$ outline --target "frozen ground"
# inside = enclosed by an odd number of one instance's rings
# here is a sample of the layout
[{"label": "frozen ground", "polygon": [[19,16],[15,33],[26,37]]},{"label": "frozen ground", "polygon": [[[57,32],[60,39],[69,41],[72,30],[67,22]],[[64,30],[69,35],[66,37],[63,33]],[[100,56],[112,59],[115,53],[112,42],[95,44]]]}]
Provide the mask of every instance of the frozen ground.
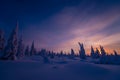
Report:
[{"label": "frozen ground", "polygon": [[68,59],[64,58],[59,59],[57,58],[50,60],[50,63],[44,63],[42,58],[38,56],[33,56],[35,57],[27,57],[20,60],[14,61],[0,61],[0,80],[120,80],[120,66],[118,65],[109,65],[95,64],[91,63],[88,61],[80,61],[79,59],[73,60]]}]

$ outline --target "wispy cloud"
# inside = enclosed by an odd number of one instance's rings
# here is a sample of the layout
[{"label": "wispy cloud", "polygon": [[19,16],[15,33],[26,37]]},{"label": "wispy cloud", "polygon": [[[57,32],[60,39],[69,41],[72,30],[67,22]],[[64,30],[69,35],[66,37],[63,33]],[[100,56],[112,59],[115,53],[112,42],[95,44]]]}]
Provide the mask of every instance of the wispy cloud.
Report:
[{"label": "wispy cloud", "polygon": [[[36,46],[40,48],[42,47],[53,50],[58,51],[62,50],[65,51],[69,52],[70,49],[73,48],[76,50],[76,53],[79,49],[78,42],[82,42],[84,43],[87,50],[88,51],[89,51],[90,46],[93,45],[94,47],[98,47],[100,45],[107,46],[107,50],[108,49],[113,49],[109,47],[107,45],[111,46],[115,43],[119,42],[120,40],[118,37],[120,36],[119,32],[118,34],[114,33],[111,35],[107,35],[111,33],[105,29],[108,28],[112,28],[110,27],[116,20],[120,19],[120,15],[119,7],[115,7],[107,8],[100,10],[101,12],[97,11],[99,10],[98,8],[96,12],[96,9],[95,9],[97,5],[98,4],[94,3],[89,4],[85,2],[83,3],[81,3],[81,5],[66,7],[62,10],[60,11],[56,14],[43,21],[42,24],[38,25],[30,25],[35,27],[31,29],[26,29],[31,32],[29,37],[32,35],[36,40],[37,44],[41,44]],[[39,28],[37,27],[40,26]],[[114,25],[113,27],[115,27]],[[28,37],[27,39],[29,39]],[[88,53],[90,52],[86,52]]]}]

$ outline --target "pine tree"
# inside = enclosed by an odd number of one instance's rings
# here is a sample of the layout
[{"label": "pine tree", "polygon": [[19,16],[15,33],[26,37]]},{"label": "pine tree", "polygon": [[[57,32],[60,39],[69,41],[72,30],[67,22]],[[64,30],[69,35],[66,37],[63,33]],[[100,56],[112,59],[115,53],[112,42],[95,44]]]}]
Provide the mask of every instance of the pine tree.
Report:
[{"label": "pine tree", "polygon": [[51,59],[55,58],[53,57],[55,56],[53,50],[51,53],[49,50],[48,54],[49,53]]},{"label": "pine tree", "polygon": [[24,46],[23,42],[22,37],[21,37],[18,42],[18,44],[17,55],[15,55],[19,58],[24,56]]},{"label": "pine tree", "polygon": [[118,51],[114,50],[114,56],[111,56],[112,60],[112,63],[116,63],[116,64],[120,63],[120,57],[117,52]]},{"label": "pine tree", "polygon": [[103,47],[104,46],[100,46],[101,56],[106,56],[106,53]]},{"label": "pine tree", "polygon": [[30,56],[29,46],[27,46],[25,50],[25,54],[26,56]]},{"label": "pine tree", "polygon": [[30,55],[31,56],[36,54],[36,51],[34,45],[34,41],[33,41],[31,46]]},{"label": "pine tree", "polygon": [[43,55],[43,59],[44,63],[49,63],[50,62],[47,55],[45,55],[44,57]]},{"label": "pine tree", "polygon": [[107,62],[108,64],[109,58],[106,54],[105,50],[104,50],[103,46],[100,46],[101,55],[100,58],[100,63],[106,64]]},{"label": "pine tree", "polygon": [[59,57],[63,57],[63,53],[64,54],[62,50],[59,55]]},{"label": "pine tree", "polygon": [[4,33],[1,29],[0,32],[0,57],[3,56],[4,45],[5,45]]},{"label": "pine tree", "polygon": [[18,45],[18,23],[16,27],[17,28],[14,28],[8,40],[7,45],[5,48],[5,53],[4,58],[6,59],[15,60],[16,58],[17,49]]},{"label": "pine tree", "polygon": [[91,57],[94,58],[95,58],[95,53],[92,45],[91,48]]},{"label": "pine tree", "polygon": [[75,53],[73,49],[71,49],[71,51],[70,58],[73,59],[75,55]]},{"label": "pine tree", "polygon": [[83,43],[81,44],[82,43],[78,43],[80,47],[80,51],[79,52],[81,60],[82,59],[86,59],[85,49],[84,48]]},{"label": "pine tree", "polygon": [[114,50],[114,55],[117,56],[118,56],[118,54],[116,50]]},{"label": "pine tree", "polygon": [[96,58],[99,58],[100,57],[100,53],[97,47],[95,53],[96,54]]}]

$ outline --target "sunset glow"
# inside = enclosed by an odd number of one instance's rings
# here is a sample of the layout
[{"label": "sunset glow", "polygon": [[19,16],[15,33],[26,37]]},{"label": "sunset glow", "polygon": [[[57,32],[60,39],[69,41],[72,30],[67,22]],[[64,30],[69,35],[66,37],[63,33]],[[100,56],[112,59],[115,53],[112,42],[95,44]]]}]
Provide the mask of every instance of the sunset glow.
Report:
[{"label": "sunset glow", "polygon": [[[52,50],[56,52],[60,52],[61,50],[67,53],[69,53],[71,48],[73,48],[77,54],[79,50],[79,47],[78,42],[84,43],[85,49],[86,49],[86,53],[89,54],[91,45],[95,48],[99,48],[99,45],[102,45],[109,54],[114,52],[112,51],[115,50],[119,53],[120,53],[120,25],[120,3],[118,0],[114,1],[104,0],[92,0],[94,1],[88,0],[80,0],[74,1],[70,0],[62,0],[54,1],[56,0],[51,0],[51,2],[38,1],[34,3],[26,1],[19,1],[15,4],[11,2],[5,3],[7,6],[8,4],[7,8],[4,4],[2,7],[5,7],[5,9],[0,10],[0,18],[1,16],[0,23],[0,28],[2,28],[6,32],[10,33],[10,29],[14,28],[16,23],[17,19],[19,23],[19,28],[20,30],[19,35],[23,35],[24,43],[27,45],[31,45],[31,43],[34,39],[35,45],[35,46],[39,51],[41,48],[45,48],[52,51]],[[6,35],[5,33],[6,38],[8,37],[7,33]],[[32,8],[31,5],[35,5]],[[10,6],[13,9],[9,9]],[[1,3],[0,2],[0,7],[1,7]]]}]

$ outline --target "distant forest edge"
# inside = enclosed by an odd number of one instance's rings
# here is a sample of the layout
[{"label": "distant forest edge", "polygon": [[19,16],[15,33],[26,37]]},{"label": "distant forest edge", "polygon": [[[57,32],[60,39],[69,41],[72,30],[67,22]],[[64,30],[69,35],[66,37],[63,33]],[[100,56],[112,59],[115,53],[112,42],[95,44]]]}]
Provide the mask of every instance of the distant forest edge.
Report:
[{"label": "distant forest edge", "polygon": [[4,35],[4,31],[0,30],[0,60],[16,60],[26,56],[30,56],[37,55],[42,56],[42,57],[44,60],[44,62],[49,63],[49,58],[53,59],[53,58],[57,56],[58,58],[62,57],[66,57],[70,59],[74,59],[74,61],[76,57],[79,58],[81,59],[79,60],[87,60],[88,56],[89,57],[94,60],[98,60],[93,62],[95,63],[106,64],[120,64],[120,55],[118,55],[118,54],[114,49],[113,54],[107,54],[103,46],[102,47],[101,45],[99,50],[97,47],[95,51],[92,45],[91,47],[91,51],[90,55],[86,55],[85,48],[84,49],[84,44],[79,42],[78,43],[80,48],[78,56],[77,53],[76,55],[73,49],[70,50],[72,51],[68,54],[66,54],[62,51],[58,53],[56,53],[53,51],[48,51],[45,49],[41,49],[40,51],[36,51],[36,48],[34,46],[34,40],[32,43],[31,47],[27,46],[26,47],[23,43],[23,41],[22,37],[19,37],[18,39],[18,24],[13,30],[10,35],[7,41],[5,40]]}]

